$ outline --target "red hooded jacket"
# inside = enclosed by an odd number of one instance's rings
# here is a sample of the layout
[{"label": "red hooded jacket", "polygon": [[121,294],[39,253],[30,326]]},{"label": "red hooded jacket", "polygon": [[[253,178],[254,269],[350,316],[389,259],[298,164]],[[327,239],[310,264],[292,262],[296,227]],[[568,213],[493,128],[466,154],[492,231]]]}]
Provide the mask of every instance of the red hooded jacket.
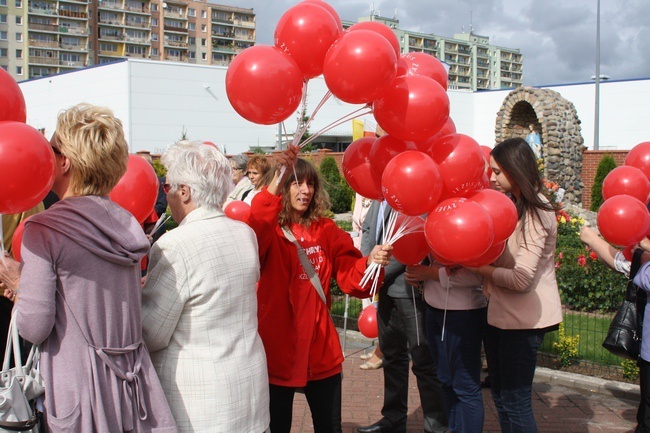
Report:
[{"label": "red hooded jacket", "polygon": [[266,351],[270,384],[292,387],[306,386],[307,381],[323,379],[339,373],[344,359],[338,334],[329,314],[331,304],[330,279],[335,278],[342,291],[356,297],[367,297],[371,284],[363,288],[359,285],[366,267],[366,260],[354,246],[351,237],[330,219],[322,218],[312,223],[309,228],[292,224],[291,228],[297,240],[305,250],[320,280],[327,301],[325,305],[303,269],[298,257],[296,246],[286,238],[278,222],[278,218],[282,205],[282,197],[272,195],[265,189],[253,199],[249,223],[257,235],[260,256],[261,276],[258,285],[258,328]]}]

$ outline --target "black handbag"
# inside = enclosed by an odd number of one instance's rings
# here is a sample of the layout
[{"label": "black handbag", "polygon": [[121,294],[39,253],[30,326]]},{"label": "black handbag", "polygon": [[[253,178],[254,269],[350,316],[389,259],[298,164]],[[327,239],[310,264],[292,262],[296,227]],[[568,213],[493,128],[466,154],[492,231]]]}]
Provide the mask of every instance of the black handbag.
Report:
[{"label": "black handbag", "polygon": [[627,284],[626,295],[624,300],[617,312],[611,323],[602,346],[613,354],[626,359],[637,360],[640,353],[643,320],[647,298],[646,292],[633,283],[634,278],[640,267],[640,260],[644,250],[638,249],[634,253],[631,266],[630,274],[630,278]]}]

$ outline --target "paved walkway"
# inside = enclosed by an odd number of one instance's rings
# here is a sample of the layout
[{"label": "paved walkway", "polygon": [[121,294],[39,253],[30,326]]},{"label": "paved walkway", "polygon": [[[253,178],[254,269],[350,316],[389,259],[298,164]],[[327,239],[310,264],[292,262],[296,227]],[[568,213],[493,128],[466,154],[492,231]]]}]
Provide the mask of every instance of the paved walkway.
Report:
[{"label": "paved walkway", "polygon": [[[568,375],[541,368],[534,385],[533,400],[534,411],[540,432],[586,433],[599,432],[615,433],[632,432],[636,424],[635,419],[637,403],[635,387],[610,382],[606,384],[599,380],[576,375]],[[383,374],[381,370],[363,371],[358,366],[363,362],[358,357],[368,348],[368,344],[360,341],[352,342],[348,341],[346,345],[346,360],[343,367],[343,375],[342,416],[344,433],[356,433],[356,427],[370,425],[379,419],[383,400]],[[409,395],[408,432],[423,432],[422,414],[415,379],[411,372],[409,383]],[[296,394],[292,432],[314,432],[310,413],[303,394]],[[496,433],[500,432],[496,411],[488,389],[484,391],[485,416],[484,433]],[[589,388],[599,392],[589,392]]]}]

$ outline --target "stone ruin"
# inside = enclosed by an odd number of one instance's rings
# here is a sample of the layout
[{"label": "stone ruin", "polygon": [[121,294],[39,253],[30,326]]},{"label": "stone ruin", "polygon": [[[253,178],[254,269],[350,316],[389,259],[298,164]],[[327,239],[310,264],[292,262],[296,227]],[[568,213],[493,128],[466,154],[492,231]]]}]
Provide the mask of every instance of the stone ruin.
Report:
[{"label": "stone ruin", "polygon": [[580,121],[573,103],[563,98],[561,94],[552,90],[527,87],[520,87],[509,93],[497,114],[495,133],[496,144],[508,138],[519,137],[525,138],[529,131],[528,125],[532,124],[541,137],[545,178],[556,183],[566,191],[562,202],[581,206],[584,185],[581,177],[583,158],[583,153],[586,148],[581,133]]}]

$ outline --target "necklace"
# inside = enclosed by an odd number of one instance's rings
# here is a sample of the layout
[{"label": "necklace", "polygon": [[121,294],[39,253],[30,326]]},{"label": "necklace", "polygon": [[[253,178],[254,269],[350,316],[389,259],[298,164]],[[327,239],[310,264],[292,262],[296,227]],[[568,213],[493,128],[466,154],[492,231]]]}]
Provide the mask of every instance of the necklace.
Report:
[{"label": "necklace", "polygon": [[307,233],[307,229],[301,225],[297,223],[291,223],[291,227],[290,228],[296,239],[300,240],[300,242],[304,242],[305,240],[305,234]]}]

